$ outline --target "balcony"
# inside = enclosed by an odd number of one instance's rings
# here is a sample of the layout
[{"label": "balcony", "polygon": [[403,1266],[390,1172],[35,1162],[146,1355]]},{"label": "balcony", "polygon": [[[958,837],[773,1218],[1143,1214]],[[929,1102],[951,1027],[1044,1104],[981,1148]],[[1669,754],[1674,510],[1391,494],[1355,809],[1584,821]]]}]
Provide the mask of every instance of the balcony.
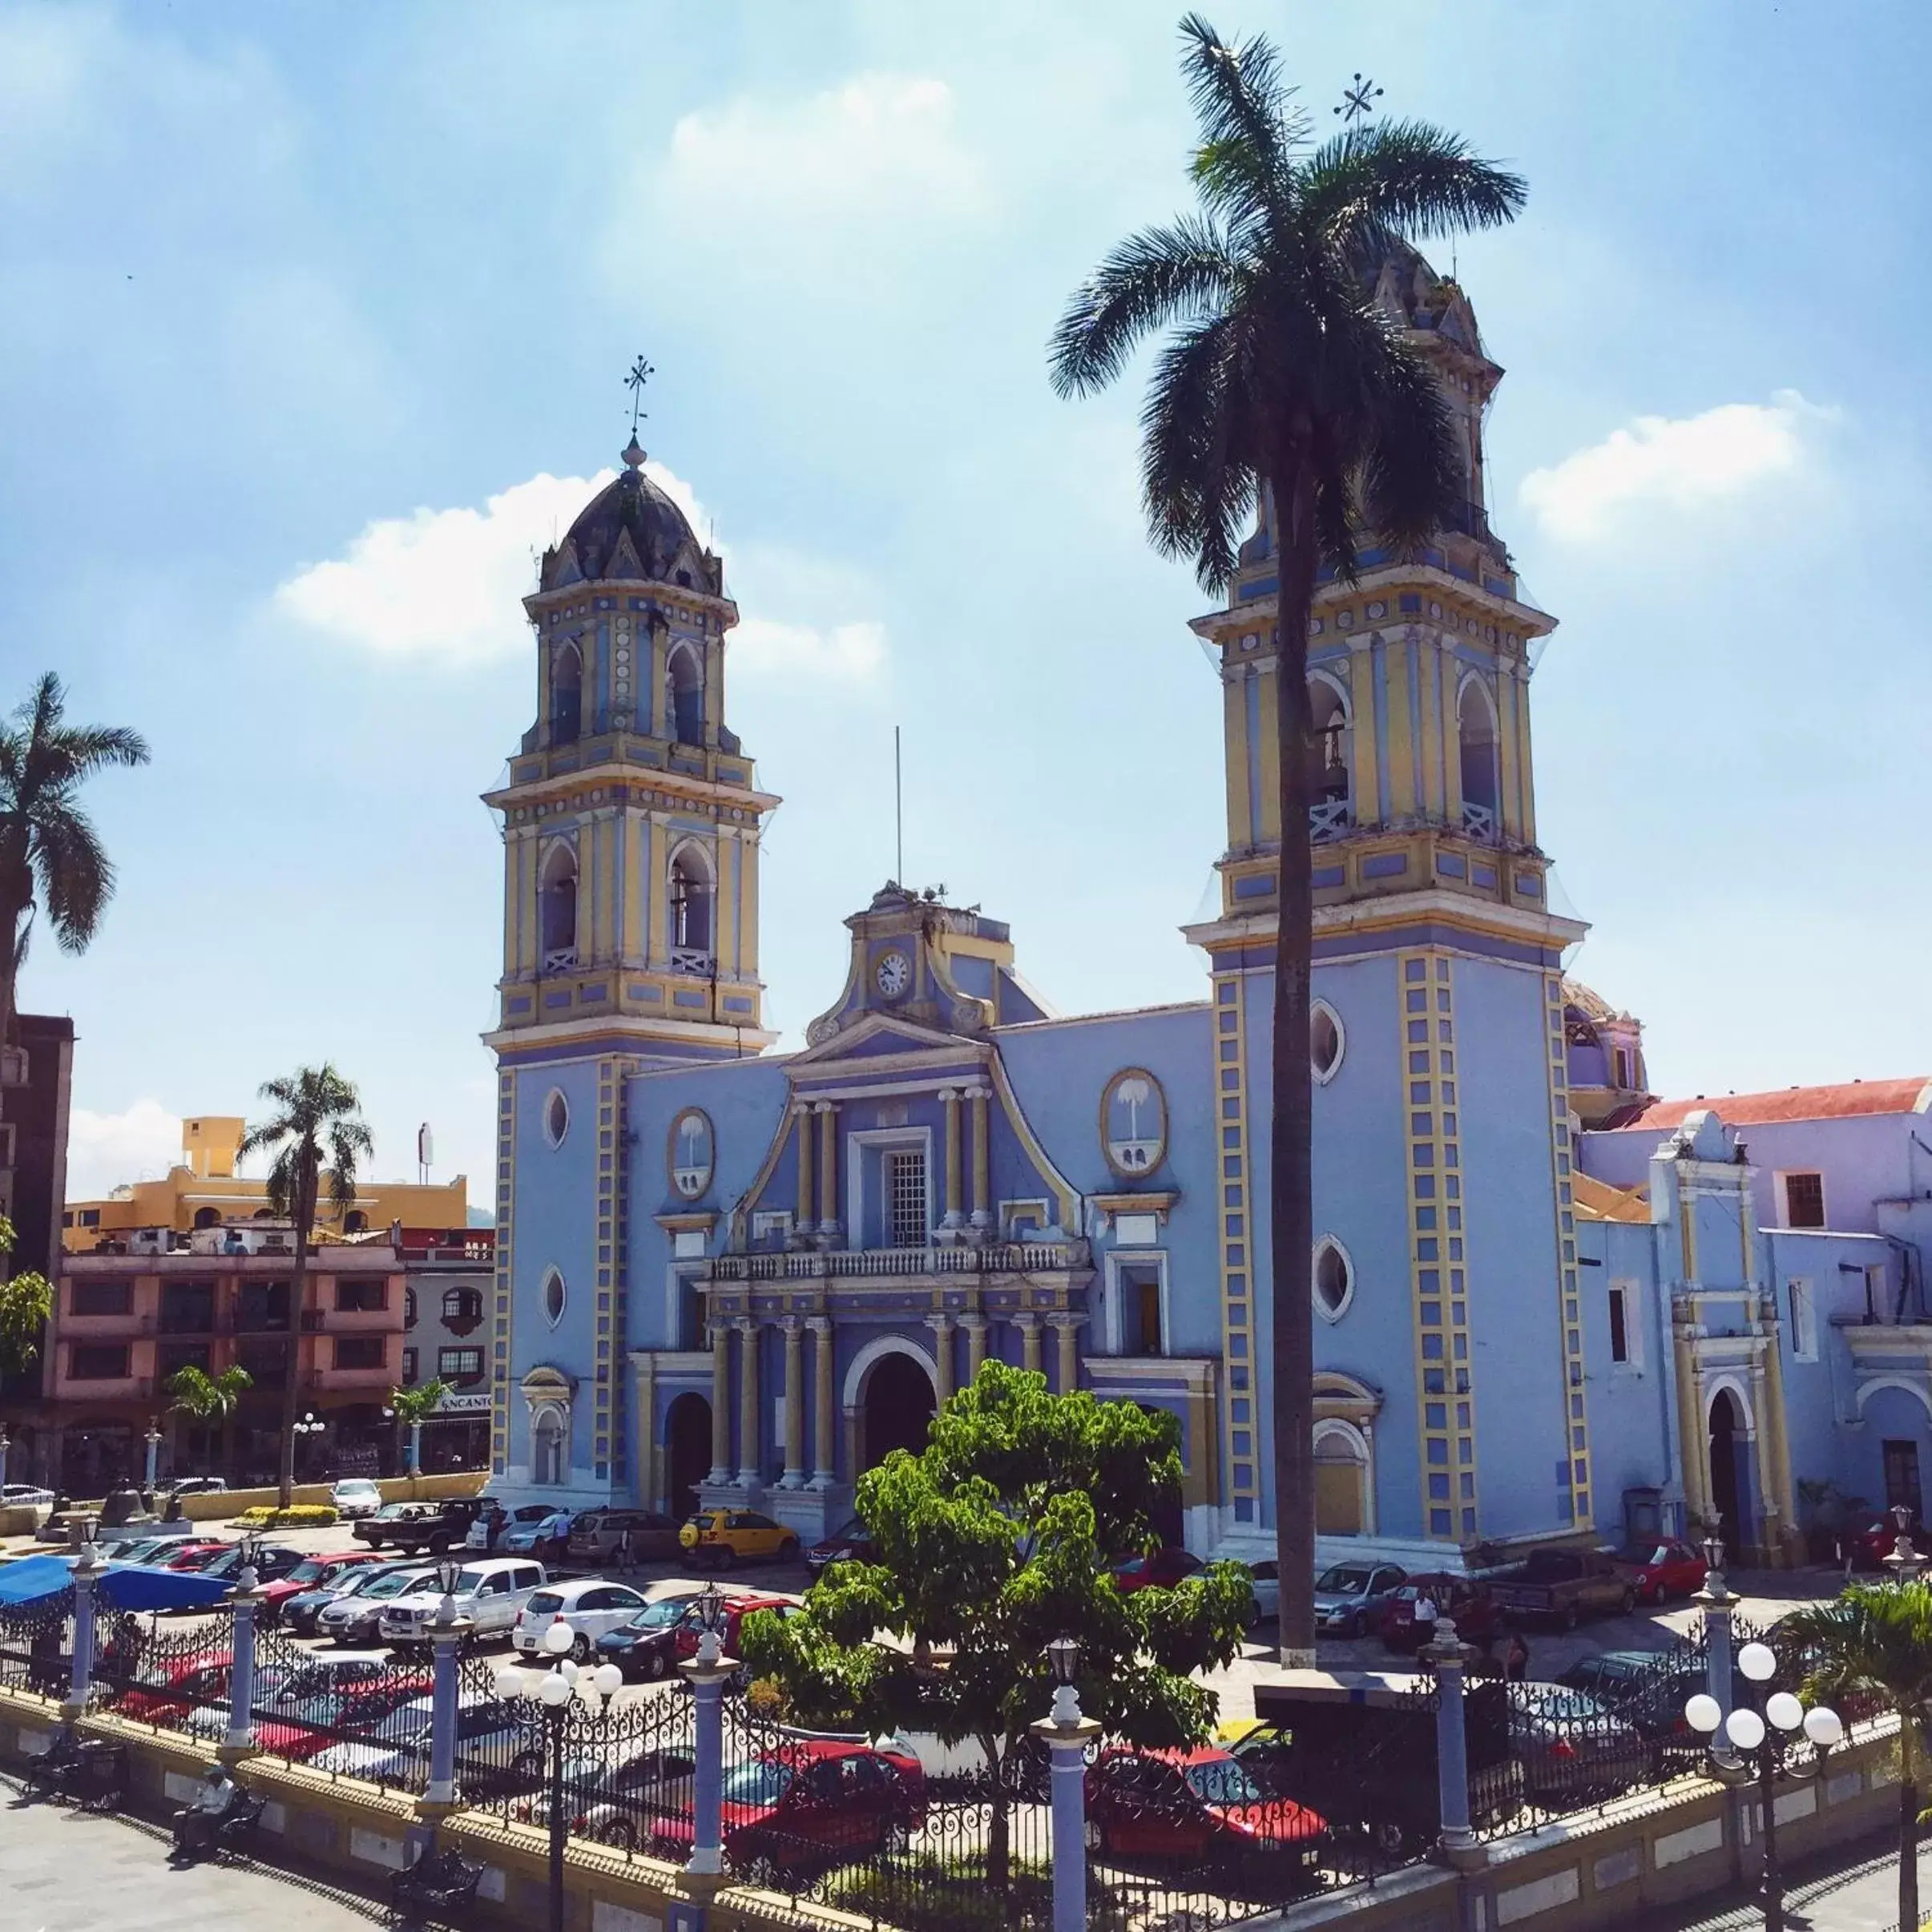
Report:
[{"label": "balcony", "polygon": [[573,943],[567,946],[547,949],[542,954],[541,970],[546,973],[573,970],[578,964],[578,950]]},{"label": "balcony", "polygon": [[716,969],[715,958],[710,953],[701,949],[673,948],[670,958],[670,970],[675,974],[708,978],[714,975]]},{"label": "balcony", "polygon": [[708,1264],[708,1279],[720,1282],[950,1277],[1063,1272],[1090,1266],[1089,1245],[1083,1240],[999,1243],[982,1247],[956,1246],[723,1255]]}]

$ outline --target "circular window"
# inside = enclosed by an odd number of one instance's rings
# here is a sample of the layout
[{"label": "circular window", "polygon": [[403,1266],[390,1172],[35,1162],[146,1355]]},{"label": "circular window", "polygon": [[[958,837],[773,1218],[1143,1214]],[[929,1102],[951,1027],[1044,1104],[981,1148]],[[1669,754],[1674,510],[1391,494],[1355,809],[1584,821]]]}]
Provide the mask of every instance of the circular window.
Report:
[{"label": "circular window", "polygon": [[547,1273],[542,1283],[542,1298],[544,1313],[548,1324],[554,1329],[560,1323],[566,1306],[567,1290],[565,1281],[559,1271],[553,1267]]},{"label": "circular window", "polygon": [[560,1146],[567,1134],[570,1119],[570,1111],[567,1099],[560,1090],[552,1089],[546,1101],[543,1116],[543,1126],[547,1139],[553,1147]]},{"label": "circular window", "polygon": [[667,1145],[667,1165],[675,1193],[684,1200],[697,1200],[710,1187],[715,1162],[713,1132],[711,1121],[703,1110],[693,1107],[683,1110],[672,1123]]},{"label": "circular window", "polygon": [[1316,1246],[1313,1265],[1313,1285],[1315,1308],[1329,1321],[1338,1321],[1346,1311],[1352,1300],[1354,1285],[1353,1265],[1346,1251],[1333,1236],[1324,1236]]},{"label": "circular window", "polygon": [[1309,1023],[1311,1068],[1314,1079],[1320,1084],[1327,1084],[1339,1069],[1345,1048],[1345,1035],[1339,1014],[1325,1000],[1316,999],[1311,1009]]},{"label": "circular window", "polygon": [[1113,1075],[1103,1091],[1100,1110],[1101,1141],[1106,1160],[1115,1174],[1125,1179],[1152,1173],[1164,1160],[1168,1134],[1168,1119],[1164,1094],[1157,1079],[1143,1068],[1128,1067]]}]

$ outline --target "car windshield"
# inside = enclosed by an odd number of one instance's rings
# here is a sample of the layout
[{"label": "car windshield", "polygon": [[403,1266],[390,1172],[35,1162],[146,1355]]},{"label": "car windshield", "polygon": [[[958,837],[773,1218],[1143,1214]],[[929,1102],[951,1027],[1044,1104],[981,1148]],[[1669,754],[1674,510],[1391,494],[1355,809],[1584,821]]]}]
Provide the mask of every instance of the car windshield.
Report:
[{"label": "car windshield", "polygon": [[785,1792],[795,1775],[792,1768],[768,1759],[739,1765],[728,1773],[724,1781],[723,1797],[725,1803],[752,1805],[776,1805]]},{"label": "car windshield", "polygon": [[1341,1595],[1358,1595],[1367,1591],[1373,1573],[1369,1568],[1352,1565],[1337,1565],[1329,1569],[1317,1580],[1316,1587],[1318,1591]]},{"label": "car windshield", "polygon": [[650,1603],[630,1619],[627,1627],[636,1630],[661,1630],[676,1624],[682,1619],[689,1606],[689,1599],[670,1599]]},{"label": "car windshield", "polygon": [[318,1581],[329,1573],[331,1565],[328,1559],[319,1558],[309,1558],[300,1563],[289,1573],[288,1581],[299,1584],[306,1584]]},{"label": "car windshield", "polygon": [[825,1540],[830,1543],[836,1543],[863,1539],[866,1534],[863,1523],[856,1517],[845,1523]]},{"label": "car windshield", "polygon": [[535,1591],[528,1600],[527,1607],[529,1612],[534,1615],[553,1613],[561,1608],[564,1599],[559,1593],[551,1589]]},{"label": "car windshield", "polygon": [[1263,1802],[1263,1794],[1244,1768],[1231,1758],[1198,1762],[1188,1767],[1185,1774],[1188,1785],[1204,1802],[1215,1805],[1240,1805]]},{"label": "car windshield", "polygon": [[345,1478],[338,1481],[335,1486],[336,1493],[345,1496],[364,1497],[380,1494],[378,1486],[374,1481],[369,1479]]},{"label": "car windshield", "polygon": [[385,1574],[361,1593],[371,1598],[388,1599],[425,1586],[432,1580],[432,1573],[421,1571],[399,1571]]}]

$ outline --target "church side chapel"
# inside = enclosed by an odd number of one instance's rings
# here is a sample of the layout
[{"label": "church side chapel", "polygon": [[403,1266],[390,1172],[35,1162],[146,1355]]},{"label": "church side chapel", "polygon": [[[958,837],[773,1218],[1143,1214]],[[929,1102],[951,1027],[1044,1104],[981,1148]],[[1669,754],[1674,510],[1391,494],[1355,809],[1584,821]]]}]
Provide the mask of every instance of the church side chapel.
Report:
[{"label": "church side chapel", "polygon": [[[1225,606],[1193,622],[1220,672],[1227,829],[1216,916],[1184,931],[1208,961],[1201,998],[1183,1005],[1063,1016],[1022,976],[1013,933],[998,919],[890,881],[849,917],[847,975],[796,1051],[777,1054],[762,1020],[758,893],[760,832],[776,805],[728,723],[726,571],[651,478],[634,434],[619,474],[546,555],[526,607],[536,645],[537,715],[488,804],[504,841],[504,934],[497,1027],[498,1144],[491,1463],[498,1489],[575,1506],[620,1499],[683,1515],[704,1504],[760,1509],[813,1543],[848,1519],[857,1478],[897,1447],[918,1448],[937,1406],[991,1357],[1178,1418],[1187,1477],[1166,1537],[1203,1555],[1273,1555],[1269,1322],[1276,1291],[1311,1294],[1315,1322],[1317,1547],[1452,1571],[1497,1547],[1692,1531],[1707,1519],[1770,1563],[1799,1550],[1792,1442],[1821,1478],[1861,1468],[1860,1419],[1841,1408],[1782,1318],[1777,1244],[1740,1143],[1719,1124],[1653,1131],[1640,1023],[1563,974],[1586,926],[1553,910],[1537,823],[1529,684],[1554,619],[1527,603],[1484,499],[1483,419],[1501,380],[1462,289],[1402,246],[1375,271],[1374,299],[1430,357],[1466,448],[1466,497],[1418,554],[1367,551],[1358,581],[1318,586],[1309,641],[1315,805],[1315,1242],[1305,1283],[1269,1278],[1268,1117],[1277,860],[1275,538],[1265,502]],[[1735,1277],[1690,1265],[1716,1184],[1727,1175]],[[1915,1438],[1932,1415],[1932,1332],[1907,1325],[1909,1370]]]}]

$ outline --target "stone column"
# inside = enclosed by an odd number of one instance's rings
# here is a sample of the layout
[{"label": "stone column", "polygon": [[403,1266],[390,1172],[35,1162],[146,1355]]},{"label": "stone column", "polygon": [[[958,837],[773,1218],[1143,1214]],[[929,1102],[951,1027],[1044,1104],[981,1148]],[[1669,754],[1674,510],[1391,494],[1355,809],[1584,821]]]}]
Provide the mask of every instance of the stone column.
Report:
[{"label": "stone column", "polygon": [[1063,1684],[1056,1690],[1053,1715],[1028,1727],[1047,1748],[1050,1762],[1050,1815],[1053,1932],[1086,1932],[1088,1865],[1084,1802],[1087,1753],[1102,1733],[1102,1724],[1082,1715],[1073,1687]]},{"label": "stone column", "polygon": [[960,1324],[967,1336],[967,1378],[969,1384],[976,1378],[985,1358],[987,1321],[982,1314],[969,1313],[960,1317]]},{"label": "stone column", "polygon": [[837,1108],[833,1102],[821,1100],[814,1104],[819,1123],[819,1232],[829,1238],[840,1233],[837,1195]]},{"label": "stone column", "polygon": [[992,1228],[993,1219],[990,1179],[989,1117],[990,1088],[982,1086],[972,1089],[970,1093],[972,1139],[972,1188],[970,1227],[982,1236]]},{"label": "stone column", "polygon": [[251,1754],[255,1748],[253,1704],[256,1674],[256,1611],[261,1598],[253,1567],[244,1563],[237,1587],[231,1595],[231,1662],[228,1690],[229,1702],[228,1723],[220,1748],[224,1762]]},{"label": "stone column", "polygon": [[741,1339],[739,1463],[737,1480],[748,1488],[758,1482],[760,1464],[758,1354],[761,1327],[753,1318],[745,1317],[739,1324]]},{"label": "stone column", "polygon": [[809,1103],[802,1103],[794,1110],[797,1127],[797,1178],[796,1232],[809,1236],[815,1221],[814,1210],[812,1108]]},{"label": "stone column", "polygon": [[954,1392],[953,1375],[953,1348],[954,1317],[948,1313],[938,1313],[926,1318],[934,1336],[935,1382],[935,1402],[942,1407]]},{"label": "stone column", "polygon": [[87,1710],[95,1647],[95,1582],[105,1568],[91,1543],[83,1543],[73,1568],[73,1640],[67,1699],[62,1707],[63,1722],[69,1728]]},{"label": "stone column", "polygon": [[731,1480],[730,1357],[731,1324],[713,1314],[710,1321],[713,1363],[712,1407],[712,1466],[708,1477],[708,1482],[720,1485]]},{"label": "stone column", "polygon": [[945,1169],[944,1214],[938,1228],[942,1237],[956,1236],[966,1224],[962,1205],[962,1148],[959,1089],[949,1087],[938,1090],[944,1111]]},{"label": "stone column", "polygon": [[1059,1394],[1069,1394],[1078,1386],[1078,1357],[1076,1340],[1079,1329],[1082,1324],[1079,1317],[1055,1317],[1053,1324],[1058,1334]]},{"label": "stone column", "polygon": [[782,1318],[784,1368],[784,1467],[780,1486],[789,1489],[801,1487],[805,1480],[804,1457],[804,1403],[802,1379],[803,1324],[800,1317],[789,1314]]},{"label": "stone column", "polygon": [[454,1770],[457,1720],[460,1698],[458,1654],[470,1627],[470,1619],[442,1614],[454,1607],[446,1597],[431,1632],[434,1660],[431,1750],[429,1777],[425,1795],[430,1804],[454,1805],[458,1801]]},{"label": "stone column", "polygon": [[678,1665],[692,1688],[694,1715],[693,1845],[685,1871],[700,1877],[716,1878],[722,1874],[723,1695],[726,1682],[737,1668],[736,1660],[716,1655],[717,1644],[714,1636],[708,1643],[701,1640],[698,1656]]},{"label": "stone column", "polygon": [[835,1479],[833,1422],[833,1379],[834,1363],[832,1321],[827,1316],[812,1317],[810,1325],[814,1337],[815,1398],[813,1417],[813,1466],[810,1487],[823,1490],[832,1486]]},{"label": "stone column", "polygon": [[1041,1367],[1041,1342],[1039,1320],[1037,1315],[1022,1313],[1012,1319],[1022,1340],[1022,1367],[1027,1371],[1038,1372]]},{"label": "stone column", "polygon": [[1420,1653],[1422,1663],[1434,1670],[1437,1680],[1437,1741],[1440,1844],[1452,1866],[1482,1863],[1484,1851],[1470,1829],[1464,1700],[1466,1655],[1452,1619],[1438,1617],[1433,1640]]},{"label": "stone column", "polygon": [[849,1478],[856,1482],[859,1468],[859,1441],[860,1415],[857,1408],[848,1406],[842,1409],[842,1426],[845,1466]]}]

